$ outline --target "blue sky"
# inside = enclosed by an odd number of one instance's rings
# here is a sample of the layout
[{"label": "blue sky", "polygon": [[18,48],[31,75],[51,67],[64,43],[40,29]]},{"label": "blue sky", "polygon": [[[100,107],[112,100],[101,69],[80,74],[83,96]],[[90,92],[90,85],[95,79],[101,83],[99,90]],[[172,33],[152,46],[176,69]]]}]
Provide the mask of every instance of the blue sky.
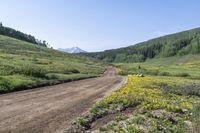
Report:
[{"label": "blue sky", "polygon": [[66,48],[76,46],[88,51],[102,51],[102,50],[115,48],[128,46],[136,43],[167,34],[189,29],[195,28],[200,26],[200,0],[0,0],[0,20],[5,25],[33,35],[40,39],[45,39],[53,48]]}]

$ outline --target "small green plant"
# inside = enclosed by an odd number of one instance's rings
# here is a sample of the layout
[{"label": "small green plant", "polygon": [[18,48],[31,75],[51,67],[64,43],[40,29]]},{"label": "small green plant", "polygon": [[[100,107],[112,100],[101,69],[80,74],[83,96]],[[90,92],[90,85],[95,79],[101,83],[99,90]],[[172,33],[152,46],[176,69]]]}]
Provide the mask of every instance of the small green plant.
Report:
[{"label": "small green plant", "polygon": [[116,116],[115,119],[117,122],[124,120],[125,120],[129,117],[124,114],[120,114]]},{"label": "small green plant", "polygon": [[143,131],[138,128],[137,128],[133,126],[128,126],[127,128],[123,130],[122,128],[122,132],[127,133],[125,132],[130,133],[142,133]]},{"label": "small green plant", "polygon": [[86,128],[87,129],[91,128],[90,127],[90,124],[88,120],[83,118],[79,118],[78,121],[78,122],[81,126]]},{"label": "small green plant", "polygon": [[137,114],[138,115],[136,115],[132,118],[132,122],[136,123],[137,124],[143,124],[145,121],[145,116]]}]

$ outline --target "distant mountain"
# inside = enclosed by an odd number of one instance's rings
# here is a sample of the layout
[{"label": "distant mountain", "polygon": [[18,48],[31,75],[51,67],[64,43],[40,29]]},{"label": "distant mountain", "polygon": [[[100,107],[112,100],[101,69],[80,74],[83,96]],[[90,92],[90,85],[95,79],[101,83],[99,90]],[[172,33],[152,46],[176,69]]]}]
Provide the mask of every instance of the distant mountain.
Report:
[{"label": "distant mountain", "polygon": [[83,50],[78,47],[73,47],[71,48],[65,48],[67,49],[60,48],[57,50],[69,53],[87,53],[87,52]]}]

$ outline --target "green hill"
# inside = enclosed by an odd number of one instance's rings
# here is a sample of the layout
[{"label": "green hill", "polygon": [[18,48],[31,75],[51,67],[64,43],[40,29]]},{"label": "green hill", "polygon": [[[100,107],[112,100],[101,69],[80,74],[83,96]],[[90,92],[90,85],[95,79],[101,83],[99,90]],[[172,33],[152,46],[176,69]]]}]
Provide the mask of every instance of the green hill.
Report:
[{"label": "green hill", "polygon": [[181,56],[191,54],[199,54],[200,52],[200,28],[190,30],[186,31],[161,37],[147,41],[134,45],[128,47],[116,49],[108,50],[102,52],[90,53],[85,54],[85,55],[109,62],[141,62],[151,58],[168,57],[179,55]]},{"label": "green hill", "polygon": [[76,55],[69,54],[62,52],[57,51],[52,49],[37,45],[27,42],[8,37],[6,36],[0,35],[0,93],[10,92],[13,91],[31,88],[41,86],[55,84],[68,81],[97,76],[104,71],[102,64],[94,60],[87,57],[83,57]]},{"label": "green hill", "polygon": [[37,39],[33,36],[29,34],[26,34],[20,31],[13,29],[12,28],[3,26],[3,25],[0,21],[0,35],[3,35],[17,39],[28,42],[38,45],[42,46],[47,47],[48,43],[44,40],[42,41]]}]

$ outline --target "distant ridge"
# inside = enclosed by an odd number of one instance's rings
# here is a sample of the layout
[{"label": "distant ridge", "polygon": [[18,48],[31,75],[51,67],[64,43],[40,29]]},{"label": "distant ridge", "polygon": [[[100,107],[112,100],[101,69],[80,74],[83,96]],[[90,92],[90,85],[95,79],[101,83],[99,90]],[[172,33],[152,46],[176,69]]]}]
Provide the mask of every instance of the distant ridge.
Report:
[{"label": "distant ridge", "polygon": [[74,54],[81,53],[87,53],[87,52],[83,50],[78,47],[70,47],[72,48],[68,48],[62,49],[64,48],[60,48],[57,50],[69,53],[76,53]]},{"label": "distant ridge", "polygon": [[188,30],[181,32],[164,36],[143,42],[127,47],[115,49],[108,50],[101,52],[86,53],[85,55],[102,60],[106,62],[142,62],[148,59],[155,58],[160,58],[176,56],[181,56],[191,54],[200,54],[200,28],[196,28],[194,29]]}]

